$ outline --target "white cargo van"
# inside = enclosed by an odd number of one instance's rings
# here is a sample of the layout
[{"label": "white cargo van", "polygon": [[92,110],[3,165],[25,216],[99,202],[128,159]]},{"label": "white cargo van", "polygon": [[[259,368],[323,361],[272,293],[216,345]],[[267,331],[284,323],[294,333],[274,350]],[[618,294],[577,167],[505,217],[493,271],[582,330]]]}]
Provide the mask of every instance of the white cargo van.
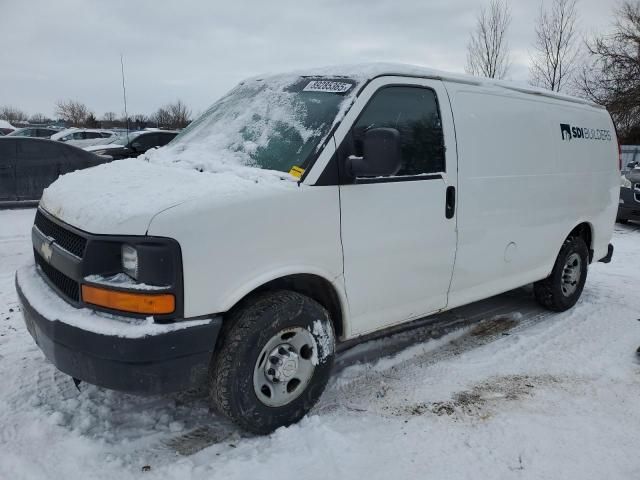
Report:
[{"label": "white cargo van", "polygon": [[250,79],[235,87],[165,147],[133,160],[120,161],[63,176],[44,192],[32,232],[35,263],[18,270],[16,280],[27,327],[46,356],[63,372],[97,385],[131,392],[154,393],[183,389],[208,380],[212,405],[244,428],[261,434],[299,420],[317,402],[329,377],[337,344],[532,283],[539,303],[556,312],[573,307],[582,292],[590,261],[609,261],[620,186],[619,155],[614,126],[606,110],[587,101],[537,89],[408,66],[375,64],[332,68]]}]

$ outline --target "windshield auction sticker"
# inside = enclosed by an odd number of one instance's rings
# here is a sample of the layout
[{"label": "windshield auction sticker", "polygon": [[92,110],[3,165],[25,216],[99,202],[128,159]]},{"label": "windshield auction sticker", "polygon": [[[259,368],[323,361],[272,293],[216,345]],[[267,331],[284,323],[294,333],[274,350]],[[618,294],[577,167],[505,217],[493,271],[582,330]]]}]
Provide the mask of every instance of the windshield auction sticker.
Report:
[{"label": "windshield auction sticker", "polygon": [[316,92],[339,93],[345,93],[352,87],[352,83],[334,81],[326,80],[312,80],[304,87],[303,91],[308,92]]}]

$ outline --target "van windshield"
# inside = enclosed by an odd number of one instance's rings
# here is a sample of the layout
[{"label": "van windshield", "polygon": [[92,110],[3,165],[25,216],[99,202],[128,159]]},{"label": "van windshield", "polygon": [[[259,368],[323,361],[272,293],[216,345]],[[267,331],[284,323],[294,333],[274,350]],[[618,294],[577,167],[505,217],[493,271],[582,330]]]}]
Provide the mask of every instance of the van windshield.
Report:
[{"label": "van windshield", "polygon": [[161,160],[188,164],[198,169],[206,171],[217,171],[237,165],[287,172],[294,166],[303,166],[317,150],[330,131],[332,126],[345,112],[355,91],[355,82],[347,79],[324,79],[304,77],[281,76],[268,79],[254,79],[243,82],[214,104],[209,109],[182,132],[165,148],[150,155],[150,161]]}]

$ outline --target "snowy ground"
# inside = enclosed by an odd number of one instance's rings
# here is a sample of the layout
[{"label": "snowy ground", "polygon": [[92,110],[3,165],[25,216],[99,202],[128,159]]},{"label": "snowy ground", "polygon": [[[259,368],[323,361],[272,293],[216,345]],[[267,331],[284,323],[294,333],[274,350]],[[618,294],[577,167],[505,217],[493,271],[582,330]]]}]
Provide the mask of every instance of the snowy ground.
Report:
[{"label": "snowy ground", "polygon": [[70,379],[56,371],[37,349],[22,323],[13,284],[15,268],[31,260],[29,232],[34,210],[0,211],[0,461],[0,479],[152,478],[171,479],[327,479],[387,478],[482,479],[520,478],[577,479],[640,479],[640,364],[633,353],[640,343],[640,297],[637,286],[640,279],[640,228],[616,226],[614,262],[592,265],[582,301],[568,313],[551,315],[537,308],[525,289],[459,309],[415,330],[349,350],[341,355],[336,373],[318,407],[299,424],[262,438],[247,436],[208,412],[206,399],[200,391],[168,396],[139,398],[84,385],[78,393]]}]

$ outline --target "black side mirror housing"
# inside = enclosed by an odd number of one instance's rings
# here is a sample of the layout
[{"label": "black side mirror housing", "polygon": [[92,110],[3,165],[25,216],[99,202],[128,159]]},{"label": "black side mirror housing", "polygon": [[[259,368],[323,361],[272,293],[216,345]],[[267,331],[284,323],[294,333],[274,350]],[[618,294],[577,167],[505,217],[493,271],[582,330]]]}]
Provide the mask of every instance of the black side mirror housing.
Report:
[{"label": "black side mirror housing", "polygon": [[402,165],[402,160],[400,140],[400,135],[398,130],[393,128],[372,128],[365,132],[363,140],[363,157],[357,157],[351,156],[346,160],[347,171],[353,178],[362,177],[373,177],[390,176],[396,174],[400,169]]},{"label": "black side mirror housing", "polygon": [[633,161],[631,162],[630,162],[626,165],[628,169],[629,168],[632,169],[636,167],[638,163]]},{"label": "black side mirror housing", "polygon": [[131,150],[132,150],[136,152],[141,152],[142,148],[141,144],[138,142],[132,142],[129,146]]}]

